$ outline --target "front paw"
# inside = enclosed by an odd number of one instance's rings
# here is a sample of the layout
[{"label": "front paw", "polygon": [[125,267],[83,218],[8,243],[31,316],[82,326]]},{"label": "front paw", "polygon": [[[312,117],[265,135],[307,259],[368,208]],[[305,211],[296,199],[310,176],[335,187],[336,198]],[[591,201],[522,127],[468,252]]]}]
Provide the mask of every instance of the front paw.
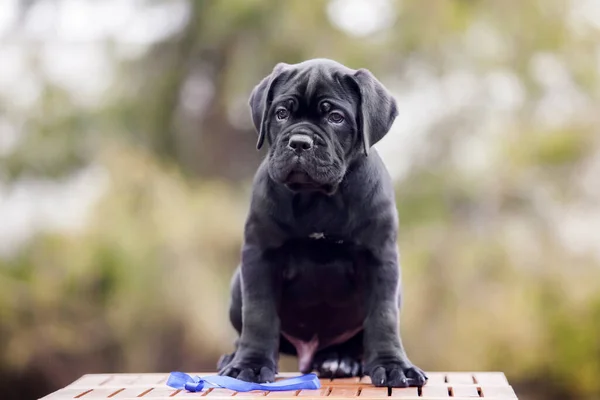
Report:
[{"label": "front paw", "polygon": [[422,386],[427,382],[427,376],[423,371],[408,361],[399,360],[397,361],[387,361],[379,363],[375,362],[371,364],[370,373],[371,380],[374,385],[380,387],[397,387]]},{"label": "front paw", "polygon": [[220,365],[219,375],[229,376],[235,378],[245,381],[259,383],[274,382],[276,371],[276,365],[274,362],[267,360],[258,360],[250,358],[240,357],[234,356],[232,360],[226,365]]}]

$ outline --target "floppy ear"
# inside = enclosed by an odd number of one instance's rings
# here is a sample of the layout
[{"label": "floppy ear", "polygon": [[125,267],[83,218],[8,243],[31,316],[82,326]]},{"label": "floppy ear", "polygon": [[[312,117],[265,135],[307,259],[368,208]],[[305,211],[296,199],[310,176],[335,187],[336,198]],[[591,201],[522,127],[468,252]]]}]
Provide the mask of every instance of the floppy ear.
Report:
[{"label": "floppy ear", "polygon": [[271,104],[272,98],[272,94],[275,83],[280,76],[282,71],[289,65],[285,63],[278,63],[274,68],[271,74],[262,79],[260,83],[254,87],[249,99],[249,105],[251,110],[251,114],[254,126],[258,133],[257,149],[261,148],[264,142],[266,136],[267,124],[267,114]]},{"label": "floppy ear", "polygon": [[364,154],[368,156],[369,148],[383,138],[388,132],[398,114],[396,101],[386,88],[377,80],[371,72],[366,69],[359,69],[352,77],[358,88],[359,95],[358,122],[359,133],[362,137]]}]

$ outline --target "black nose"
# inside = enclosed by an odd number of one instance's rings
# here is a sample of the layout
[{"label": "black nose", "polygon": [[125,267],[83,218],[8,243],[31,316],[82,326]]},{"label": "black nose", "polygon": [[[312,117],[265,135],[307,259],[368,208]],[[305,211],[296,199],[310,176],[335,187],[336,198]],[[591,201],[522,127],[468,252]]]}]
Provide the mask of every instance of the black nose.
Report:
[{"label": "black nose", "polygon": [[298,153],[309,150],[313,147],[313,140],[310,136],[303,134],[295,134],[290,137],[288,144],[288,147]]}]

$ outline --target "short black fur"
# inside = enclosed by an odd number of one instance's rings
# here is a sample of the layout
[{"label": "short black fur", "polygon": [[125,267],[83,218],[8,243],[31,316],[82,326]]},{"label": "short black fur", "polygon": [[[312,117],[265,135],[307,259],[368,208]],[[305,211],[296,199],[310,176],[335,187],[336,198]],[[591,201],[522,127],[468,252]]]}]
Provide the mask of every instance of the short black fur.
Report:
[{"label": "short black fur", "polygon": [[250,209],[245,226],[241,263],[232,281],[231,322],[240,335],[234,353],[223,356],[219,363],[219,373],[250,381],[272,381],[277,371],[278,353],[298,354],[300,370],[305,373],[316,369],[322,376],[354,376],[367,373],[376,386],[419,386],[425,383],[426,375],[410,362],[403,348],[399,333],[400,271],[397,243],[397,215],[392,181],[382,161],[372,146],[388,132],[398,113],[395,100],[367,69],[353,70],[331,60],[317,59],[293,65],[281,63],[255,87],[250,98],[253,122],[259,135],[258,147],[268,140],[269,152],[255,175]]}]

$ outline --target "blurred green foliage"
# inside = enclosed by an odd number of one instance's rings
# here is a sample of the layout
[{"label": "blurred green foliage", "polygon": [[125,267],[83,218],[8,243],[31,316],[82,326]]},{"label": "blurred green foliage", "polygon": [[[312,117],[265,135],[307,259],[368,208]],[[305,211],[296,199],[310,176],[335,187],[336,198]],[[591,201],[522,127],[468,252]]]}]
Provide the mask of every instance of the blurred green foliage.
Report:
[{"label": "blurred green foliage", "polygon": [[[237,264],[252,175],[264,152],[255,152],[255,135],[246,104],[251,89],[279,61],[291,63],[314,57],[330,57],[355,68],[368,67],[397,94],[401,97],[399,121],[420,118],[428,123],[415,138],[395,130],[378,146],[388,161],[407,158],[408,167],[396,176],[405,298],[402,319],[403,337],[411,359],[425,370],[503,370],[523,399],[592,399],[600,397],[600,282],[598,174],[600,170],[598,24],[586,23],[586,1],[381,1],[393,23],[365,35],[349,32],[336,20],[350,3],[320,0],[182,0],[187,16],[180,28],[146,47],[115,39],[72,44],[99,49],[112,67],[110,82],[95,102],[82,101],[77,94],[53,81],[37,61],[39,43],[19,42],[32,60],[25,66],[39,84],[39,95],[29,104],[15,102],[9,93],[0,93],[1,121],[19,134],[11,151],[0,152],[0,195],[8,195],[30,180],[58,186],[88,167],[102,172],[91,184],[102,189],[78,230],[39,230],[21,246],[0,255],[0,390],[16,393],[34,377],[42,382],[36,396],[59,387],[88,372],[213,370],[219,354],[230,350],[235,336],[227,316],[229,279]],[[27,16],[47,0],[20,1],[26,26]],[[168,1],[140,2],[142,8],[164,6]],[[295,370],[294,360],[284,359],[283,370]],[[411,139],[417,142],[412,152],[402,150]],[[586,247],[595,234],[598,241]]]}]

